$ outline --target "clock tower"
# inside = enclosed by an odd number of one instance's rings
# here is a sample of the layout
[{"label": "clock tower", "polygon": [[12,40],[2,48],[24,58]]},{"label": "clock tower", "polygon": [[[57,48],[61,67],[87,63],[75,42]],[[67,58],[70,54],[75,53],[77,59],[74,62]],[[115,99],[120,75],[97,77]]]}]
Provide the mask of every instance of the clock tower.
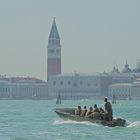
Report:
[{"label": "clock tower", "polygon": [[60,39],[57,28],[55,20],[55,19],[54,17],[52,27],[50,33],[48,41],[47,52],[47,80],[49,80],[49,78],[52,74],[53,75],[61,74],[61,50]]}]

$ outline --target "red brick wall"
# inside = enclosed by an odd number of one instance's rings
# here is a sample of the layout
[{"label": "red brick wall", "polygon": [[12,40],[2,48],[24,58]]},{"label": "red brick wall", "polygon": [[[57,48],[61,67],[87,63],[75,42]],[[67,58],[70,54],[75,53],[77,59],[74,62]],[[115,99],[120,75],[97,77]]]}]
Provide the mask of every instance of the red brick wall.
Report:
[{"label": "red brick wall", "polygon": [[61,59],[55,58],[57,59],[54,58],[52,59],[48,59],[47,70],[47,76],[51,75],[60,74],[61,74]]}]

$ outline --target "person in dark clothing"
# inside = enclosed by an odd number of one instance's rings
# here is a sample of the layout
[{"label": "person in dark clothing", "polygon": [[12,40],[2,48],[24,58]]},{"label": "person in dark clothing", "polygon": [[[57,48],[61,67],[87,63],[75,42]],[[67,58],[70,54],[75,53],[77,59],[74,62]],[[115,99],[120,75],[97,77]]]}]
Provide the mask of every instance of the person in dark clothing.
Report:
[{"label": "person in dark clothing", "polygon": [[105,120],[105,115],[106,117],[105,112],[102,107],[99,108],[100,112],[100,116],[101,120]]},{"label": "person in dark clothing", "polygon": [[105,120],[108,121],[112,121],[113,119],[113,113],[111,104],[112,103],[108,102],[107,96],[104,100],[105,102]]},{"label": "person in dark clothing", "polygon": [[103,111],[102,107],[99,108],[100,112],[100,113],[104,113],[104,109]]}]

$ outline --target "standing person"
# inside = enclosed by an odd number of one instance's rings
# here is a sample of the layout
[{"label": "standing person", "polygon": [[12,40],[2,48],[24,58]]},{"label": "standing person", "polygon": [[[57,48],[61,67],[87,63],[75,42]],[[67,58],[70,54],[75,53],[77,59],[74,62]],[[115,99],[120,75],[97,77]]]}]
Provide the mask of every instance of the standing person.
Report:
[{"label": "standing person", "polygon": [[113,113],[111,104],[112,103],[108,102],[107,96],[104,100],[105,102],[105,120],[108,121],[112,121],[113,119]]}]

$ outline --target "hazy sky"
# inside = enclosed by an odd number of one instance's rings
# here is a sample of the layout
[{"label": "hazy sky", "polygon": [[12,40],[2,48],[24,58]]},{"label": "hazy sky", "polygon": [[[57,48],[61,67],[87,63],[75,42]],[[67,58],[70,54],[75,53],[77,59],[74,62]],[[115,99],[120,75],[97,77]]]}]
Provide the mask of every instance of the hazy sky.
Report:
[{"label": "hazy sky", "polygon": [[47,50],[46,48],[50,31],[52,25],[53,17],[56,17],[56,22],[61,39],[62,51],[62,73],[80,72],[82,73],[95,72],[103,72],[104,70],[107,72],[111,71],[114,65],[117,66],[121,71],[127,59],[127,61],[131,68],[135,68],[136,63],[136,59],[140,59],[140,0],[0,0],[0,75],[21,76],[30,76],[40,78],[46,81],[47,65]]}]

